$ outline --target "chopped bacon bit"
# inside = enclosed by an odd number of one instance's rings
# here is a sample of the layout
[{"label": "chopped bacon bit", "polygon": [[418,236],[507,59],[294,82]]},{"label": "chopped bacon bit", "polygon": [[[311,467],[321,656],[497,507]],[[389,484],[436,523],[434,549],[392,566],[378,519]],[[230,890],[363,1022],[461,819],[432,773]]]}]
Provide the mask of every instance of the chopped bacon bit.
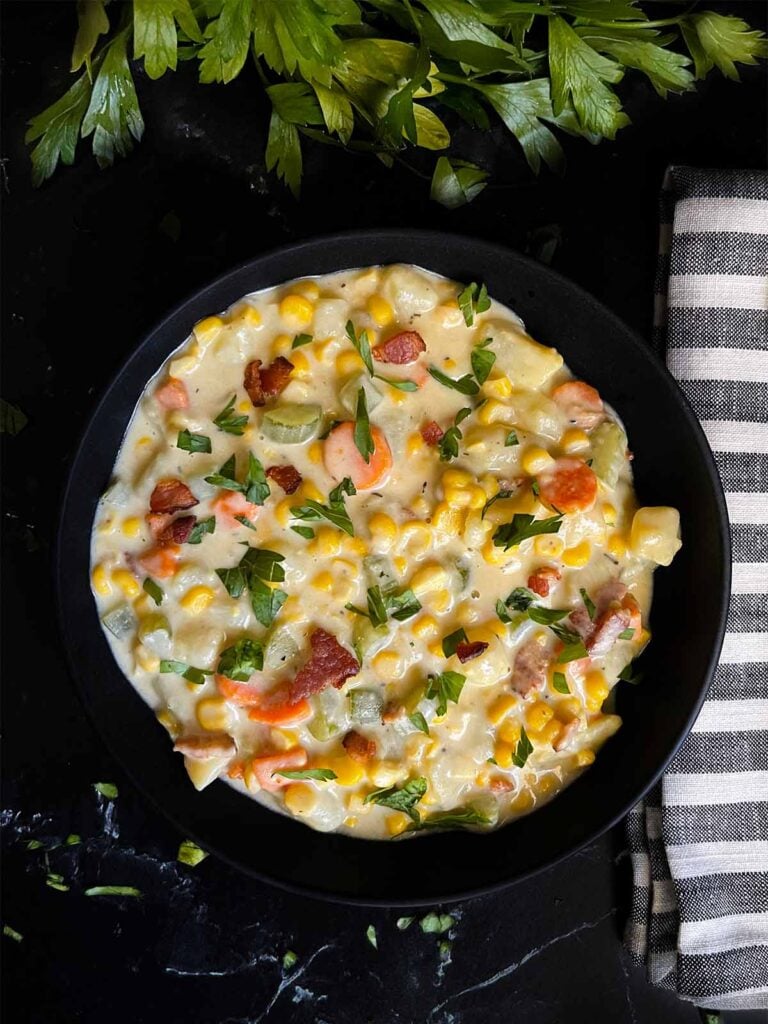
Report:
[{"label": "chopped bacon bit", "polygon": [[313,631],[309,638],[311,653],[309,661],[300,669],[288,690],[288,699],[293,703],[321,691],[330,685],[339,689],[346,679],[357,674],[360,669],[360,665],[350,652],[340,645],[334,636],[319,627]]},{"label": "chopped bacon bit", "polygon": [[154,513],[172,513],[189,509],[199,503],[187,485],[176,479],[163,479],[157,483],[150,498],[150,510]]},{"label": "chopped bacon bit", "polygon": [[414,362],[422,352],[426,351],[426,346],[423,339],[419,333],[414,331],[405,331],[397,334],[372,348],[372,354],[377,361],[393,364],[402,365]]},{"label": "chopped bacon bit", "polygon": [[403,705],[396,701],[389,701],[384,707],[381,718],[383,723],[389,724],[395,721],[403,714],[404,710]]},{"label": "chopped bacon bit", "polygon": [[235,746],[232,737],[225,733],[218,733],[206,736],[192,736],[178,739],[174,745],[174,750],[196,760],[206,760],[217,757],[227,756],[234,752]]},{"label": "chopped bacon bit", "polygon": [[489,643],[481,641],[473,642],[461,642],[457,645],[456,652],[459,660],[462,664],[479,656],[488,648]]},{"label": "chopped bacon bit", "polygon": [[293,494],[298,488],[302,481],[302,476],[292,465],[281,465],[279,466],[271,466],[266,469],[266,476],[276,481],[286,494]]},{"label": "chopped bacon bit", "polygon": [[421,435],[426,444],[433,446],[437,445],[444,435],[444,431],[440,427],[438,423],[434,421],[429,421],[423,425],[420,429]]},{"label": "chopped bacon bit", "polygon": [[245,369],[244,378],[244,387],[252,403],[256,407],[261,406],[265,404],[260,374],[261,360],[257,359],[248,363]]},{"label": "chopped bacon bit", "polygon": [[195,516],[183,516],[175,519],[161,532],[157,538],[158,542],[162,544],[182,544],[187,542],[192,531],[197,522]]},{"label": "chopped bacon bit", "polygon": [[283,391],[289,382],[294,366],[290,361],[280,355],[265,369],[260,370],[261,388],[265,397],[275,397]]},{"label": "chopped bacon bit", "polygon": [[585,640],[590,636],[593,629],[593,623],[585,606],[581,605],[572,611],[568,619],[568,625],[570,626]]},{"label": "chopped bacon bit", "polygon": [[155,399],[161,407],[167,410],[173,410],[184,409],[189,406],[189,399],[187,390],[185,384],[180,380],[173,378],[169,378],[166,382],[157,389],[155,393]]},{"label": "chopped bacon bit", "polygon": [[510,682],[512,689],[524,697],[532,691],[541,689],[545,684],[549,657],[546,649],[534,639],[530,639],[517,652]]},{"label": "chopped bacon bit", "polygon": [[375,741],[365,737],[353,730],[345,735],[343,739],[342,744],[349,757],[359,763],[364,763],[375,757],[377,748]]},{"label": "chopped bacon bit", "polygon": [[172,520],[172,515],[168,513],[148,513],[146,516],[146,521],[154,539],[158,540],[163,532]]},{"label": "chopped bacon bit", "polygon": [[561,577],[561,573],[557,568],[549,566],[541,566],[532,573],[529,577],[527,583],[528,588],[541,597],[547,597]]},{"label": "chopped bacon bit", "polygon": [[245,766],[244,762],[240,761],[235,761],[229,765],[226,771],[227,776],[231,779],[243,779],[244,776]]},{"label": "chopped bacon bit", "polygon": [[508,792],[515,788],[514,784],[512,781],[501,776],[495,776],[490,781],[489,786],[492,792],[499,794]]}]

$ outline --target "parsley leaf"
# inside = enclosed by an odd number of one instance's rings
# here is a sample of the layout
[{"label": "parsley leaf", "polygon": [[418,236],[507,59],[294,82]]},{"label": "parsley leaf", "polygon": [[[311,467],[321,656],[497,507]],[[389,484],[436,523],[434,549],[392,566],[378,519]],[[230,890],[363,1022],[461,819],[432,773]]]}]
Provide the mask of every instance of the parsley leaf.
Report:
[{"label": "parsley leaf", "polygon": [[696,79],[703,78],[715,65],[728,78],[738,81],[739,75],[735,63],[754,65],[759,57],[766,57],[768,53],[764,34],[757,30],[749,30],[748,24],[739,17],[719,14],[712,10],[688,15],[681,20],[681,29],[684,40],[694,60]]},{"label": "parsley leaf", "polygon": [[397,593],[387,594],[384,599],[388,611],[391,617],[398,621],[405,621],[412,617],[420,611],[422,606],[412,589],[408,588]]},{"label": "parsley leaf", "polygon": [[420,822],[420,815],[415,806],[425,794],[427,789],[427,782],[425,778],[419,777],[406,782],[402,787],[395,786],[374,791],[366,796],[364,803],[372,803],[405,813],[415,822]]},{"label": "parsley leaf", "polygon": [[290,529],[307,540],[315,538],[315,531],[311,528],[298,525],[292,525]]},{"label": "parsley leaf", "polygon": [[366,329],[362,330],[358,336],[356,333],[352,321],[348,320],[345,328],[347,336],[350,340],[365,364],[369,374],[373,377],[374,373],[373,359]]},{"label": "parsley leaf", "polygon": [[118,798],[118,788],[115,784],[108,782],[97,782],[92,785],[98,794],[108,799],[113,800]]},{"label": "parsley leaf", "polygon": [[228,433],[238,436],[242,436],[248,423],[248,415],[234,415],[234,409],[236,394],[229,401],[213,420],[214,424],[222,431]]},{"label": "parsley leaf", "polygon": [[209,670],[205,670],[194,667],[180,661],[172,660],[160,660],[159,671],[162,674],[176,674],[197,685],[202,685],[205,681],[205,677],[214,674]]},{"label": "parsley leaf", "polygon": [[247,682],[253,674],[263,669],[263,648],[260,642],[245,636],[221,653],[217,668],[219,674],[236,681]]},{"label": "parsley leaf", "polygon": [[524,767],[529,757],[533,750],[533,747],[527,734],[524,725],[521,729],[521,734],[512,757],[513,763],[520,768]]},{"label": "parsley leaf", "polygon": [[558,638],[562,642],[564,646],[557,656],[557,662],[560,664],[565,664],[571,661],[581,659],[587,657],[588,653],[581,635],[558,624],[550,623],[549,627]]},{"label": "parsley leaf", "polygon": [[487,348],[493,339],[488,338],[473,348],[470,359],[473,371],[479,384],[485,383],[496,360],[496,355]]},{"label": "parsley leaf", "polygon": [[28,421],[26,414],[19,408],[3,399],[0,399],[0,433],[5,433],[15,437],[26,425]]},{"label": "parsley leaf", "polygon": [[451,671],[447,671],[435,676],[429,676],[425,693],[428,699],[436,699],[436,712],[439,717],[446,714],[448,702],[458,703],[466,678],[463,674]]},{"label": "parsley leaf", "polygon": [[490,301],[487,290],[486,285],[472,282],[461,291],[458,296],[458,302],[467,327],[473,326],[475,315],[487,311],[490,307]]},{"label": "parsley leaf", "polygon": [[37,142],[31,154],[33,185],[39,186],[54,173],[59,161],[66,165],[73,165],[80,134],[80,127],[90,102],[92,87],[88,75],[85,71],[62,96],[30,121],[25,137],[26,144]]},{"label": "parsley leaf", "polygon": [[643,677],[643,673],[636,671],[634,667],[634,661],[628,663],[621,671],[618,678],[633,685],[639,684]]},{"label": "parsley leaf", "polygon": [[587,592],[584,588],[580,588],[580,594],[590,619],[590,620],[594,621],[596,613],[596,606],[589,596]]},{"label": "parsley leaf", "polygon": [[505,440],[504,446],[508,447],[520,445],[519,444],[518,436],[514,430],[510,431]]},{"label": "parsley leaf", "polygon": [[486,186],[488,173],[474,164],[464,161],[441,156],[436,163],[431,184],[430,197],[448,209],[455,209],[470,202],[480,194]]},{"label": "parsley leaf", "polygon": [[281,589],[271,588],[265,583],[252,576],[249,585],[251,604],[254,615],[261,624],[267,627],[271,625],[288,597],[287,593]]},{"label": "parsley leaf", "polygon": [[211,442],[209,437],[205,435],[191,433],[187,428],[178,433],[177,440],[177,447],[182,450],[192,453],[211,453]]},{"label": "parsley leaf", "polygon": [[208,534],[213,534],[215,531],[216,520],[214,515],[203,520],[199,520],[193,528],[189,536],[187,543],[192,544],[200,544],[204,536]]},{"label": "parsley leaf", "polygon": [[243,486],[243,491],[248,502],[252,504],[263,505],[271,493],[263,466],[253,453],[249,451],[248,462],[248,469]]},{"label": "parsley leaf", "polygon": [[548,625],[558,622],[570,613],[568,609],[549,609],[536,605],[530,605],[528,608],[528,615],[531,620],[539,624]]},{"label": "parsley leaf", "polygon": [[635,634],[635,628],[626,628],[618,634],[618,639],[624,640],[628,640],[633,638]]},{"label": "parsley leaf", "polygon": [[455,654],[459,644],[468,642],[467,634],[462,626],[460,628],[443,638],[441,645],[444,657],[449,658]]},{"label": "parsley leaf", "polygon": [[517,611],[526,611],[535,599],[534,593],[526,587],[518,587],[513,590],[504,601],[505,605],[512,608]]},{"label": "parsley leaf", "polygon": [[422,819],[419,825],[411,828],[427,829],[436,828],[460,828],[478,825],[487,825],[492,824],[488,816],[470,805],[463,808],[458,808],[452,811],[434,813]]},{"label": "parsley leaf", "polygon": [[445,386],[466,395],[476,395],[479,391],[479,387],[477,383],[471,375],[467,374],[458,379],[451,378],[440,371],[437,367],[430,365],[427,370],[433,378]]},{"label": "parsley leaf", "polygon": [[468,407],[464,407],[456,414],[453,425],[445,431],[438,443],[438,447],[441,461],[447,461],[458,456],[459,452],[459,441],[463,438],[463,434],[458,425],[474,410]]},{"label": "parsley leaf", "polygon": [[331,781],[336,779],[337,775],[333,770],[326,768],[315,768],[313,769],[289,770],[277,770],[272,773],[291,780],[302,780]]},{"label": "parsley leaf", "polygon": [[410,723],[418,730],[427,735],[429,735],[429,727],[423,714],[418,711],[416,711],[407,716]]},{"label": "parsley leaf", "polygon": [[295,336],[291,346],[292,350],[303,346],[310,343],[314,340],[312,335],[304,333],[302,333]]},{"label": "parsley leaf", "polygon": [[502,547],[507,550],[511,547],[519,545],[525,540],[540,535],[558,532],[563,518],[562,514],[541,520],[534,520],[533,515],[517,513],[513,517],[512,522],[501,526],[496,530],[492,538],[495,546]]},{"label": "parsley leaf", "polygon": [[374,586],[367,589],[367,598],[368,616],[372,624],[376,627],[386,624],[387,619],[387,612],[384,600],[379,586]]},{"label": "parsley leaf", "polygon": [[155,581],[148,577],[146,577],[142,585],[144,590],[153,600],[158,607],[162,604],[164,597],[164,593],[162,589]]},{"label": "parsley leaf", "polygon": [[203,41],[199,27],[190,6],[189,0],[134,0],[133,6],[134,24],[134,57],[139,58],[144,57],[144,68],[150,80],[160,78],[167,69],[175,70],[177,65],[178,41],[176,27],[176,21],[189,38],[197,42]]},{"label": "parsley leaf", "polygon": [[220,468],[217,472],[204,478],[206,482],[212,485],[235,491],[242,491],[242,487],[235,478],[236,472],[236,458],[234,453]]},{"label": "parsley leaf", "polygon": [[[108,0],[91,0],[91,2],[78,4],[77,14],[78,20],[78,29],[74,44],[70,71],[76,72],[84,63],[90,78],[91,70],[91,58],[100,36],[109,32],[110,28],[110,22],[104,8]],[[147,0],[139,0],[140,4]]]},{"label": "parsley leaf", "polygon": [[373,376],[377,379],[400,391],[407,392],[414,392],[418,390],[418,386],[415,382],[408,380],[399,380],[388,378],[376,373]]},{"label": "parsley leaf", "polygon": [[265,158],[267,170],[275,170],[278,177],[284,181],[295,197],[299,198],[303,163],[299,134],[296,126],[284,121],[274,109],[271,116]]},{"label": "parsley leaf", "polygon": [[353,434],[355,445],[366,463],[370,463],[370,458],[374,452],[375,448],[370,426],[365,389],[361,386],[358,391]]},{"label": "parsley leaf", "polygon": [[84,890],[84,895],[89,896],[128,896],[138,898],[142,898],[142,892],[137,888],[129,886],[115,885],[107,886],[95,886]]},{"label": "parsley leaf", "polygon": [[510,489],[500,489],[497,493],[485,502],[481,514],[481,519],[484,518],[485,514],[496,501],[503,500],[512,496],[514,491]]},{"label": "parsley leaf", "polygon": [[553,687],[555,691],[564,694],[569,694],[570,690],[564,673],[557,671],[553,673]]},{"label": "parsley leaf", "polygon": [[133,140],[140,141],[144,130],[144,123],[140,110],[127,54],[129,29],[123,29],[108,43],[95,80],[82,124],[81,133],[83,138],[93,135],[92,147],[94,155],[101,168],[113,163],[115,155],[125,156],[132,148]]},{"label": "parsley leaf", "polygon": [[314,522],[325,519],[351,536],[354,536],[354,527],[344,505],[344,494],[351,495],[355,494],[356,490],[350,478],[345,478],[339,485],[330,492],[328,505],[324,505],[313,499],[308,499],[303,506],[297,506],[291,507],[291,513],[294,518],[310,522]]}]

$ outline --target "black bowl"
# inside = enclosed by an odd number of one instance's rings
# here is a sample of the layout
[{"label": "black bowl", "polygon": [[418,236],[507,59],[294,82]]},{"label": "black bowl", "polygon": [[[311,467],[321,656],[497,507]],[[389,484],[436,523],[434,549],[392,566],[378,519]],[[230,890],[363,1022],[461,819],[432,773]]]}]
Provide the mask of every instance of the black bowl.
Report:
[{"label": "black bowl", "polygon": [[[626,814],[659,776],[689,731],[706,693],[723,639],[730,581],[730,549],[726,508],[715,466],[701,428],[670,375],[638,337],[593,298],[547,268],[506,249],[466,237],[428,232],[380,231],[340,235],[302,243],[256,259],[234,269],[183,303],[151,332],[134,351],[98,405],[76,454],[63,504],[57,563],[61,623],[72,672],[84,701],[107,744],[137,785],[188,835],[244,871],[297,892],[352,902],[413,905],[480,894],[523,878],[582,848]],[[165,733],[116,664],[101,629],[89,584],[89,535],[97,501],[109,479],[116,453],[136,402],[149,378],[199,319],[223,309],[244,294],[294,278],[368,265],[411,262],[459,281],[485,281],[491,294],[521,315],[533,336],[561,351],[573,372],[594,384],[624,419],[634,454],[636,489],[642,505],[674,505],[681,511],[683,547],[670,568],[658,570],[651,622],[653,640],[644,658],[645,679],[640,686],[619,685],[617,704],[625,724],[586,773],[543,809],[488,835],[453,832],[391,843],[322,834],[264,808],[219,781],[197,794]]]}]

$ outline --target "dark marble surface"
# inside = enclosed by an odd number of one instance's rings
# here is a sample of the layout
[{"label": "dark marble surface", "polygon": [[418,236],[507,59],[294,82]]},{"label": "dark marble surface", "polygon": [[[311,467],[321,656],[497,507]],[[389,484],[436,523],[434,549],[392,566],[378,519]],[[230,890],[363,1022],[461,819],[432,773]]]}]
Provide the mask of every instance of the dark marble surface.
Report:
[{"label": "dark marble surface", "polygon": [[[3,17],[4,397],[21,405],[31,422],[17,438],[2,437],[4,480],[4,921],[25,935],[22,943],[3,938],[6,1020],[16,1022],[193,1022],[203,1024],[274,1022],[479,1024],[483,1022],[695,1024],[697,1009],[649,986],[621,953],[620,938],[628,899],[629,865],[620,829],[533,881],[454,908],[449,951],[414,925],[402,933],[394,924],[401,912],[342,907],[298,898],[246,879],[212,857],[193,870],[174,862],[180,835],[144,801],[115,766],[86,718],[63,667],[49,584],[58,495],[70,453],[99,392],[146,329],[178,300],[236,262],[281,243],[343,228],[409,225],[446,228],[538,253],[542,238],[558,233],[554,267],[578,281],[647,336],[650,322],[658,189],[666,163],[761,167],[765,161],[765,73],[749,69],[741,86],[712,75],[697,93],[661,102],[644,82],[633,77],[622,87],[634,125],[612,146],[565,140],[570,163],[566,177],[533,179],[501,126],[483,137],[458,128],[455,152],[495,169],[495,182],[472,206],[450,213],[426,201],[426,183],[403,166],[389,173],[375,161],[314,147],[306,153],[307,176],[301,205],[264,172],[263,155],[266,114],[258,83],[250,74],[228,87],[199,89],[193,106],[188,100],[189,70],[156,84],[138,78],[147,127],[144,145],[112,171],[98,172],[88,155],[37,192],[32,191],[22,139],[25,120],[59,95],[67,74],[73,4],[3,2]],[[93,884],[136,885],[144,899],[88,899],[82,890]],[[84,837],[81,845],[44,852],[25,849],[29,837],[53,846],[71,832]],[[121,792],[112,806],[93,794],[92,781],[113,780]],[[45,885],[46,869],[62,874],[71,889],[62,893]],[[765,22],[764,4],[724,5]],[[282,955],[290,948],[299,956],[293,969],[282,971]],[[378,951],[365,938],[370,923],[377,929]],[[751,1016],[726,1015],[745,1024]]]}]

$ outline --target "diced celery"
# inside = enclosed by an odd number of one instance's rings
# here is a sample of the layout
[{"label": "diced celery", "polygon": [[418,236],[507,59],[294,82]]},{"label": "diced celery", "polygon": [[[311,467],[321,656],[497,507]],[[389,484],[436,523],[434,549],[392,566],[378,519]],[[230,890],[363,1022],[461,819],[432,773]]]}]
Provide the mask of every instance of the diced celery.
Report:
[{"label": "diced celery", "polygon": [[273,671],[283,668],[298,654],[298,645],[286,627],[272,629],[265,637],[264,646],[264,668]]},{"label": "diced celery", "polygon": [[360,662],[376,653],[386,644],[389,636],[389,628],[385,625],[375,627],[366,616],[356,616],[353,631],[353,646]]},{"label": "diced celery", "polygon": [[339,726],[329,720],[325,713],[320,709],[318,709],[309,723],[308,729],[312,736],[319,741],[323,742],[330,739],[339,732]]},{"label": "diced celery", "polygon": [[592,469],[596,474],[607,486],[612,487],[616,485],[622,467],[626,460],[627,438],[623,429],[616,422],[604,422],[594,429],[591,435],[592,451]]},{"label": "diced celery", "polygon": [[349,692],[350,708],[350,714],[353,722],[360,725],[380,723],[384,704],[383,697],[376,691],[364,689],[355,689]]},{"label": "diced celery", "polygon": [[277,443],[286,444],[295,444],[302,443],[310,439],[316,432],[320,423],[322,411],[319,405],[287,404],[278,405],[264,413],[262,424],[262,430],[269,439]]},{"label": "diced celery", "polygon": [[102,623],[106,629],[110,631],[116,639],[124,639],[133,632],[136,626],[136,618],[130,606],[126,603],[122,603],[102,618]]}]

